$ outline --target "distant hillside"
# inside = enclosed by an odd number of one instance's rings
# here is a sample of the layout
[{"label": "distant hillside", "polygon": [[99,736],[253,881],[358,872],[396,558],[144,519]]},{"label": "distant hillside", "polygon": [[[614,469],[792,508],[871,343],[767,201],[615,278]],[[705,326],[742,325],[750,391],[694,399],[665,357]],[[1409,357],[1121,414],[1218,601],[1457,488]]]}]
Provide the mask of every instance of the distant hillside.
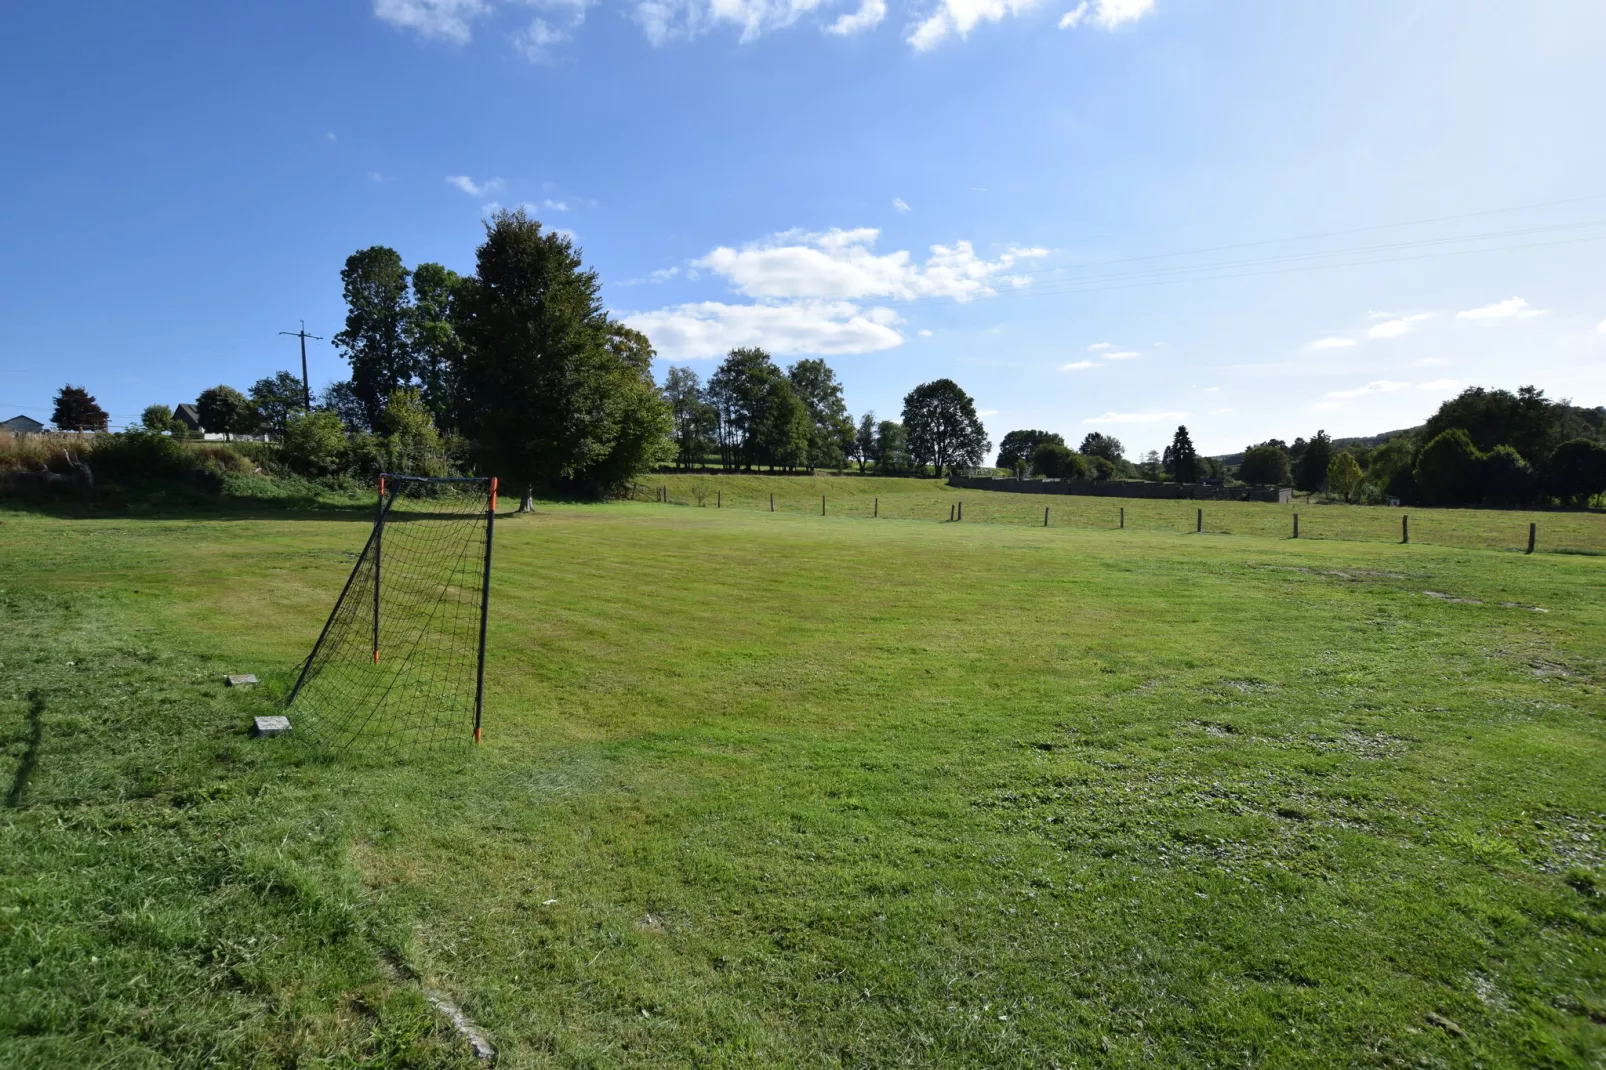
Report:
[{"label": "distant hillside", "polygon": [[[1369,449],[1402,435],[1412,435],[1421,430],[1422,424],[1412,428],[1391,431],[1372,436],[1337,438],[1333,440],[1335,448],[1361,447]],[[1228,455],[1215,455],[1217,459],[1229,466],[1236,466],[1242,463],[1244,452],[1239,451]]]}]

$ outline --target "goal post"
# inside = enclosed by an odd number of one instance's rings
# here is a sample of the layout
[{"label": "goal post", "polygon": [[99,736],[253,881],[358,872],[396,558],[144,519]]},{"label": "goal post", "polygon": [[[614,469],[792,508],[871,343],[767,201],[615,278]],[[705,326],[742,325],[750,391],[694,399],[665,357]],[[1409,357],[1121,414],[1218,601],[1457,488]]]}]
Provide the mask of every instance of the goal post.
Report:
[{"label": "goal post", "polygon": [[369,535],[299,673],[286,705],[297,738],[327,749],[377,750],[440,746],[482,738],[486,638],[497,483],[494,477],[432,477],[384,473],[379,478],[379,502]]}]

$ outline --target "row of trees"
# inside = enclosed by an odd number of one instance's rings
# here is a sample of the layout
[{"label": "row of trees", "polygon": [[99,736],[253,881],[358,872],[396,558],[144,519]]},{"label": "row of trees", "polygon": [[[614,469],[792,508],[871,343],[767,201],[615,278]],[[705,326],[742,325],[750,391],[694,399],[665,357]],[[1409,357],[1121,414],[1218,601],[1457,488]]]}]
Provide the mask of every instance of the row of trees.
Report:
[{"label": "row of trees", "polygon": [[855,462],[862,474],[872,464],[878,474],[932,473],[940,478],[946,469],[980,467],[991,447],[970,395],[950,379],[940,379],[917,386],[904,398],[902,421],[878,420],[873,412],[864,414],[856,425],[844,404],[841,383],[823,359],[803,359],[782,371],[762,348],[740,348],[732,350],[704,384],[691,368],[673,367],[668,370],[664,392],[670,408],[676,463],[684,468],[703,467],[713,458],[726,470],[751,470],[760,467],[789,471],[843,468]]},{"label": "row of trees", "polygon": [[1324,430],[1308,441],[1297,439],[1291,446],[1275,438],[1248,448],[1235,475],[1245,483],[1291,484],[1304,492],[1326,491],[1348,501],[1393,499],[1428,504],[1517,506],[1557,502],[1579,506],[1606,492],[1606,409],[1584,409],[1545,398],[1543,391],[1529,385],[1514,392],[1473,387],[1444,403],[1422,427],[1370,447],[1356,444],[1340,449]]}]

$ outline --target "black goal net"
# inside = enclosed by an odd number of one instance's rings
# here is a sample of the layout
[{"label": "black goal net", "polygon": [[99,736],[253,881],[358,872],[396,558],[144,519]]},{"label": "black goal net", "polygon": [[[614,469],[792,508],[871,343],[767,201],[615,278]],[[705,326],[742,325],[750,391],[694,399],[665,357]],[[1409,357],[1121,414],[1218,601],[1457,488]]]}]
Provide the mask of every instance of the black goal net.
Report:
[{"label": "black goal net", "polygon": [[297,679],[287,704],[295,738],[332,750],[378,751],[437,747],[480,740],[483,699],[484,651],[496,492],[494,478],[449,479],[387,474],[381,476],[377,515],[367,541]]}]

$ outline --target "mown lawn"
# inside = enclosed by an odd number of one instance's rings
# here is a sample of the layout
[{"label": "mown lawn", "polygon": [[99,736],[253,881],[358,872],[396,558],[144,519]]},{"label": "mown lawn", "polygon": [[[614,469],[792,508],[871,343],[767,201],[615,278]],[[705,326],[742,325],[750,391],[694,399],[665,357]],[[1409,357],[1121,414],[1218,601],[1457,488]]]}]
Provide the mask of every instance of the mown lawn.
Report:
[{"label": "mown lawn", "polygon": [[[423,985],[456,998],[516,1066],[1600,1066],[1606,1047],[1606,562],[1597,557],[1361,542],[971,522],[977,492],[967,492],[965,525],[638,504],[553,507],[498,523],[486,742],[453,755],[403,763],[319,758],[284,740],[248,742],[243,727],[284,691],[366,534],[366,516],[77,521],[0,512],[0,1066],[459,1065],[469,1057],[422,1001]],[[223,690],[223,672],[261,675],[258,691]]]},{"label": "mown lawn", "polygon": [[1044,494],[988,493],[949,487],[942,480],[828,475],[778,477],[715,473],[645,476],[635,489],[636,500],[656,501],[660,490],[666,490],[670,505],[767,511],[786,513],[820,516],[823,496],[826,515],[946,521],[952,508],[962,502],[964,521],[1041,527],[1047,507],[1050,525],[1114,531],[1124,521],[1127,529],[1171,533],[1194,532],[1200,520],[1195,510],[1202,508],[1204,532],[1282,538],[1292,536],[1294,513],[1300,514],[1300,538],[1396,543],[1402,540],[1402,517],[1408,514],[1410,542],[1451,547],[1525,550],[1530,523],[1538,523],[1536,550],[1606,555],[1606,516],[1598,512],[1366,507],[1306,502],[1302,494],[1291,504],[1162,500]]}]

